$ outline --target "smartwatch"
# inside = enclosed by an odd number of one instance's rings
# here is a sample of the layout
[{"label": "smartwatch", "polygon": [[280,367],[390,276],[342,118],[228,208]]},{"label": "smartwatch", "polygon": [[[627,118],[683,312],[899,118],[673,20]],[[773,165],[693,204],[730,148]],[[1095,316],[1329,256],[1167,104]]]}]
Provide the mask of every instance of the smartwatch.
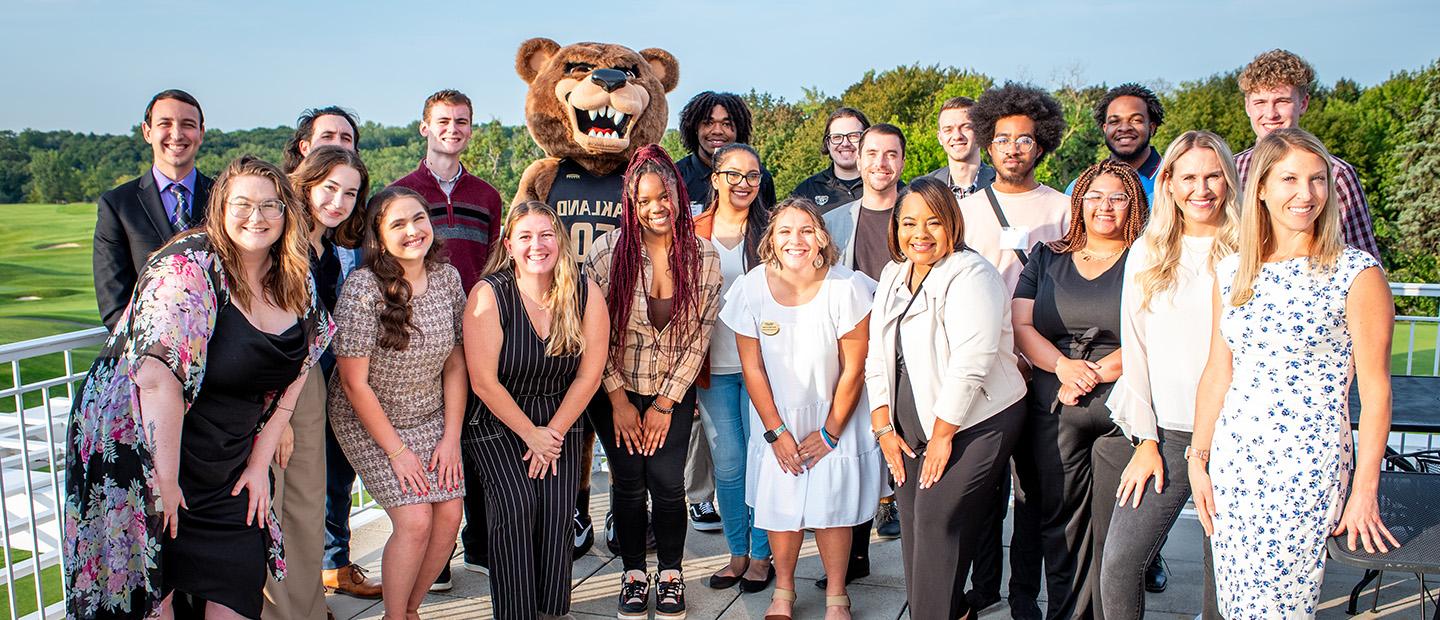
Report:
[{"label": "smartwatch", "polygon": [[779,436],[785,433],[787,429],[783,422],[780,426],[773,430],[767,431],[763,434],[763,437],[767,443],[773,443],[778,440]]}]

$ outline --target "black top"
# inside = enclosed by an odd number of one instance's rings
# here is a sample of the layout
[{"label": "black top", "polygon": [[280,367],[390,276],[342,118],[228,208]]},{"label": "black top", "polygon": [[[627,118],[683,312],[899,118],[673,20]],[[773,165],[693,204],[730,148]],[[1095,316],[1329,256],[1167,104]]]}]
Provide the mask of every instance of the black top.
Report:
[{"label": "black top", "polygon": [[[483,278],[491,286],[496,299],[503,337],[503,343],[498,359],[497,374],[499,382],[509,393],[519,408],[537,425],[549,424],[578,372],[581,355],[552,357],[545,352],[547,342],[540,338],[525,309],[512,271],[501,271]],[[467,426],[467,432],[476,433],[481,437],[495,434],[507,428],[482,402],[478,419]],[[584,315],[589,290],[582,278],[578,291],[578,313]]]},{"label": "black top", "polygon": [[814,202],[822,214],[844,204],[860,199],[863,193],[863,181],[861,177],[849,180],[841,180],[836,177],[832,165],[800,182],[791,193],[791,197],[806,198]]},{"label": "black top", "polygon": [[618,170],[611,174],[602,176],[594,176],[574,161],[566,159],[559,163],[557,173],[547,199],[548,204],[554,208],[570,235],[573,248],[579,261],[583,263],[590,247],[595,240],[619,226],[622,206],[623,170]]},{"label": "black top", "polygon": [[299,375],[309,350],[301,321],[277,336],[256,329],[234,304],[227,304],[219,311],[207,354],[206,372],[197,397],[184,417],[180,450],[179,484],[189,508],[180,512],[179,536],[163,540],[164,591],[179,590],[225,605],[248,617],[260,617],[267,553],[262,529],[245,523],[249,500],[248,491],[231,496],[232,490],[246,466],[265,411],[267,393],[282,391]]},{"label": "black top", "polygon": [[335,310],[343,269],[334,242],[328,237],[322,237],[321,242],[322,249],[319,257],[315,253],[312,246],[310,254],[310,265],[319,298],[326,311],[333,314]]},{"label": "black top", "polygon": [[[700,160],[698,154],[692,153],[676,163],[686,187],[692,215],[699,213],[708,202],[712,190],[710,179],[713,169]],[[767,169],[762,164],[761,169],[762,178],[760,187],[761,196],[767,209],[776,205],[776,195],[773,178]]]},{"label": "black top", "polygon": [[1033,326],[1069,358],[1097,361],[1120,347],[1121,301],[1124,267],[1128,254],[1128,249],[1103,273],[1092,280],[1085,279],[1076,268],[1070,253],[1059,254],[1040,242],[1030,251],[1030,259],[1019,279],[1013,298],[1034,300]]}]

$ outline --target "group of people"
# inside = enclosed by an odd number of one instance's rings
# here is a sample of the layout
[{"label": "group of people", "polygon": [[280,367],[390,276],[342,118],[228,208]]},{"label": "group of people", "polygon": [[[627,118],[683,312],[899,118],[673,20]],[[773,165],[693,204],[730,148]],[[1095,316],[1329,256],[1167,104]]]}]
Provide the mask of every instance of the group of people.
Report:
[{"label": "group of people", "polygon": [[[1388,355],[1394,311],[1356,172],[1298,126],[1315,76],[1304,59],[1277,49],[1258,56],[1238,77],[1257,143],[1237,156],[1214,132],[1185,130],[1162,151],[1149,143],[1165,114],[1155,93],[1132,83],[1109,90],[1093,110],[1111,153],[1061,192],[1036,181],[1036,167],[1060,146],[1066,123],[1060,104],[1041,89],[1012,83],[944,102],[936,124],[948,165],[904,183],[906,134],[851,107],[833,112],[819,147],[832,162],[782,200],[750,139],[751,116],[739,96],[701,92],[680,113],[687,156],[677,163],[658,144],[638,147],[624,172],[613,230],[591,239],[539,200],[503,206],[496,190],[460,165],[474,111],[468,97],[447,89],[426,99],[419,127],[428,149],[415,172],[371,195],[354,116],[339,107],[306,111],[280,167],[247,155],[230,163],[213,182],[193,168],[205,125],[198,101],[181,90],[162,91],[147,106],[141,133],[154,150],[154,169],[100,199],[94,269],[101,314],[112,333],[75,401],[68,435],[64,554],[69,614],[75,617],[325,618],[324,590],[384,598],[385,618],[414,618],[426,591],[447,586],[459,535],[465,568],[488,572],[497,619],[567,617],[573,561],[589,547],[587,434],[594,433],[608,458],[611,500],[606,529],[623,564],[617,618],[685,618],[684,544],[687,530],[719,520],[731,558],[705,585],[773,593],[766,620],[801,613],[795,570],[805,533],[812,530],[824,569],[824,617],[850,618],[847,583],[868,574],[871,530],[900,538],[911,617],[965,619],[1001,601],[1002,523],[1014,498],[1008,605],[1014,618],[1141,618],[1167,533],[1192,497],[1206,536],[1206,618],[1313,617],[1331,534],[1381,552],[1398,544],[1380,521],[1375,493],[1389,420]],[[348,559],[350,489],[356,475],[393,522],[378,584]],[[1364,410],[1354,443],[1346,400],[1354,375]]]}]

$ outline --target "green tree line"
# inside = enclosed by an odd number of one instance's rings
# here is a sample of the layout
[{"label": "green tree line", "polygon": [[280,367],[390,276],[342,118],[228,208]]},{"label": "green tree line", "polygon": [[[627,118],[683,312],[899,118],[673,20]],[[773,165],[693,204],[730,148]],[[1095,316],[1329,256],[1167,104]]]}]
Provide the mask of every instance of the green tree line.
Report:
[{"label": "green tree line", "polygon": [[[1440,62],[1423,68],[1397,72],[1381,83],[1367,88],[1347,79],[1317,86],[1301,125],[1315,134],[1335,153],[1358,168],[1392,280],[1440,282],[1440,107]],[[945,156],[935,136],[935,121],[941,102],[956,95],[977,97],[997,79],[957,67],[912,65],[868,72],[837,96],[809,88],[795,101],[753,90],[745,95],[754,115],[754,143],[783,193],[829,162],[819,149],[825,118],[839,104],[859,108],[874,122],[890,122],[904,129],[909,142],[904,178],[908,179],[943,165]],[[148,169],[150,153],[137,126],[127,135],[84,134],[67,131],[0,131],[0,203],[93,201],[104,191]],[[1236,80],[1239,68],[1177,85],[1149,84],[1162,96],[1167,116],[1154,141],[1159,149],[1184,130],[1200,128],[1216,131],[1238,152],[1254,143]],[[1069,126],[1061,147],[1037,171],[1042,182],[1061,189],[1085,167],[1106,155],[1103,139],[1089,111],[1108,86],[1072,80],[1051,90],[1064,107]],[[543,155],[522,126],[505,126],[494,120],[476,126],[473,139],[462,160],[472,172],[494,184],[506,198],[512,195],[527,164]],[[360,148],[376,186],[387,184],[414,169],[425,149],[415,123],[396,127],[367,122],[361,128]],[[278,162],[292,128],[278,127],[230,131],[208,130],[197,166],[210,174],[241,153],[252,153]],[[662,143],[677,157],[684,154],[676,131],[670,129]],[[683,105],[682,97],[672,97],[671,106]]]}]

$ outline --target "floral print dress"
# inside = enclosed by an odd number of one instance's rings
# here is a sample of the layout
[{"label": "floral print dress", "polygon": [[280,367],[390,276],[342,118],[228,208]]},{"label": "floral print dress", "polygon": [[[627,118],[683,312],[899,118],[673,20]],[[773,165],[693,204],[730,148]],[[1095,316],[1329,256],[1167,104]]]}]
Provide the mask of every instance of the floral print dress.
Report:
[{"label": "floral print dress", "polygon": [[[151,257],[117,329],[106,342],[79,391],[71,413],[67,435],[63,557],[67,594],[67,618],[141,618],[155,613],[164,595],[162,515],[150,448],[141,430],[140,401],[134,378],[144,356],[163,362],[180,382],[186,413],[197,400],[205,380],[207,354],[218,320],[231,303],[228,279],[206,233],[199,232],[177,239]],[[307,350],[301,372],[318,360],[334,333],[334,325],[320,305],[311,281],[311,306],[298,323]],[[269,530],[264,532],[269,571],[277,580],[284,577],[283,545],[277,519],[271,514]],[[281,389],[254,395],[261,425],[272,413]],[[249,435],[258,435],[260,424]]]},{"label": "floral print dress", "polygon": [[1361,271],[1378,263],[1368,254],[1347,246],[1332,269],[1311,269],[1307,257],[1266,263],[1255,279],[1253,299],[1239,307],[1227,305],[1238,265],[1238,255],[1225,258],[1216,267],[1223,302],[1219,328],[1233,355],[1233,375],[1215,430],[1209,467],[1216,503],[1215,533],[1211,541],[1219,611],[1228,618],[1307,618],[1315,616],[1324,570],[1326,539],[1341,517],[1352,464],[1352,436],[1348,406],[1349,383],[1353,374],[1351,339],[1346,320],[1346,299],[1351,285]]}]

